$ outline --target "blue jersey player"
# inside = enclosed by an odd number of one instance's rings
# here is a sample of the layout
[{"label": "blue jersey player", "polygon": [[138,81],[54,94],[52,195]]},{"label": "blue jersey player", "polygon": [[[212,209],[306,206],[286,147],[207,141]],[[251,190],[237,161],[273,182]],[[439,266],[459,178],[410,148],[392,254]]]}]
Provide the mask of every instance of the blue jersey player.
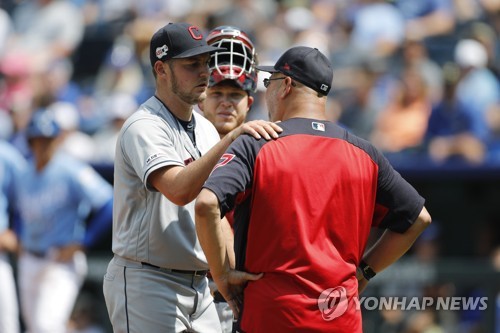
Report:
[{"label": "blue jersey player", "polygon": [[20,237],[21,241],[21,253],[19,259],[19,287],[21,303],[21,310],[28,332],[66,332],[66,326],[87,271],[85,250],[93,245],[103,233],[111,229],[112,213],[112,186],[97,173],[92,167],[66,155],[58,148],[60,130],[51,113],[43,109],[35,112],[26,130],[26,134],[33,157],[19,184],[17,202],[22,222]]}]

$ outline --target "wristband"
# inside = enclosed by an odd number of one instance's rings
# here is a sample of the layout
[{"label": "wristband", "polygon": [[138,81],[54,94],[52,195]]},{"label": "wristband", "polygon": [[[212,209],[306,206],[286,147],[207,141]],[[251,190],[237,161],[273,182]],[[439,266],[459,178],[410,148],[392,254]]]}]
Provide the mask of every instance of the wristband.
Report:
[{"label": "wristband", "polygon": [[364,278],[368,281],[376,275],[376,273],[367,263],[362,260],[361,261],[358,268],[360,268]]}]

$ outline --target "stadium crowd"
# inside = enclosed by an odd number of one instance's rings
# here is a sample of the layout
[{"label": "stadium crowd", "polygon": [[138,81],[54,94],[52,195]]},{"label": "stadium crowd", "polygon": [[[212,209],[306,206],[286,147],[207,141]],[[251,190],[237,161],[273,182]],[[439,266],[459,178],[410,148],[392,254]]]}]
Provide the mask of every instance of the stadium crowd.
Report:
[{"label": "stadium crowd", "polygon": [[[0,139],[11,142],[26,158],[31,155],[25,133],[32,113],[39,108],[52,109],[64,137],[63,150],[77,158],[94,165],[112,166],[117,134],[124,120],[149,96],[154,95],[154,81],[149,65],[149,41],[153,33],[167,22],[191,22],[207,31],[219,25],[236,25],[251,36],[257,50],[259,63],[274,63],[283,51],[294,45],[314,46],[329,56],[334,66],[333,87],[328,100],[330,118],[360,136],[373,142],[390,159],[432,164],[453,163],[468,165],[500,165],[500,1],[496,0],[213,0],[119,0],[0,0]],[[422,312],[408,317],[393,312],[382,313],[380,332],[475,332],[473,313],[467,318],[440,318],[433,313]],[[438,231],[432,230],[418,243],[414,254],[417,267],[426,267],[437,255],[434,242],[438,237]],[[254,103],[247,119],[267,119],[262,79],[268,75],[259,72],[259,84]],[[420,288],[417,293],[446,292],[430,285]]]},{"label": "stadium crowd", "polygon": [[[329,56],[335,67],[334,88],[330,94],[331,117],[362,137],[371,140],[382,150],[390,154],[406,154],[410,157],[422,153],[437,163],[456,158],[471,163],[494,162],[500,159],[500,112],[499,55],[498,34],[500,25],[498,1],[488,0],[383,1],[379,0],[347,1],[306,0],[212,1],[147,1],[138,3],[131,1],[5,1],[0,17],[0,70],[2,74],[0,93],[0,106],[3,119],[2,136],[16,143],[21,150],[25,149],[18,139],[33,109],[44,104],[55,104],[64,128],[70,132],[66,148],[87,161],[99,163],[113,163],[113,136],[121,121],[150,95],[153,88],[152,75],[147,68],[148,38],[157,27],[167,21],[189,21],[207,30],[218,25],[238,25],[255,39],[260,63],[273,62],[285,48],[295,45],[315,46]],[[263,102],[261,85],[250,119],[268,118]]]}]

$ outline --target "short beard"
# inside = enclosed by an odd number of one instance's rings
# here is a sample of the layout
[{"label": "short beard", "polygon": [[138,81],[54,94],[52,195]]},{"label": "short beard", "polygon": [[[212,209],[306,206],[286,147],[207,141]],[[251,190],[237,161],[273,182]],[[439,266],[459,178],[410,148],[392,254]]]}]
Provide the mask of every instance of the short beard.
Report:
[{"label": "short beard", "polygon": [[179,88],[178,81],[174,72],[172,64],[169,62],[168,64],[170,68],[170,70],[172,74],[171,80],[172,86],[172,92],[178,96],[184,102],[188,104],[193,105],[198,104],[199,101],[201,96],[190,94],[189,93],[181,92]]}]

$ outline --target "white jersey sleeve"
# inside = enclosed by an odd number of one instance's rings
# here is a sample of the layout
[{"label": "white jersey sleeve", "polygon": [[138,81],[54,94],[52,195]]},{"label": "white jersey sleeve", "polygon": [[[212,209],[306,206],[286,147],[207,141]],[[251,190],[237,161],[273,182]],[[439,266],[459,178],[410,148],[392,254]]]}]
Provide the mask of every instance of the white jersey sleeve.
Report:
[{"label": "white jersey sleeve", "polygon": [[163,267],[188,270],[202,270],[208,268],[204,254],[197,239],[194,221],[194,201],[183,206],[176,205],[149,185],[147,179],[152,172],[166,166],[176,165],[184,167],[204,154],[219,141],[218,133],[211,123],[199,114],[193,113],[196,124],[195,130],[196,148],[178,121],[154,96],[141,106],[124,124],[117,142],[114,175],[113,246],[113,252],[118,255],[135,261],[146,262]]},{"label": "white jersey sleeve", "polygon": [[136,174],[140,176],[144,184],[149,190],[155,190],[147,185],[147,179],[151,172],[162,167],[173,165],[184,166],[182,158],[175,148],[175,141],[169,127],[166,127],[156,120],[151,119],[146,114],[131,123],[124,129],[119,148],[122,152],[133,168]]}]

